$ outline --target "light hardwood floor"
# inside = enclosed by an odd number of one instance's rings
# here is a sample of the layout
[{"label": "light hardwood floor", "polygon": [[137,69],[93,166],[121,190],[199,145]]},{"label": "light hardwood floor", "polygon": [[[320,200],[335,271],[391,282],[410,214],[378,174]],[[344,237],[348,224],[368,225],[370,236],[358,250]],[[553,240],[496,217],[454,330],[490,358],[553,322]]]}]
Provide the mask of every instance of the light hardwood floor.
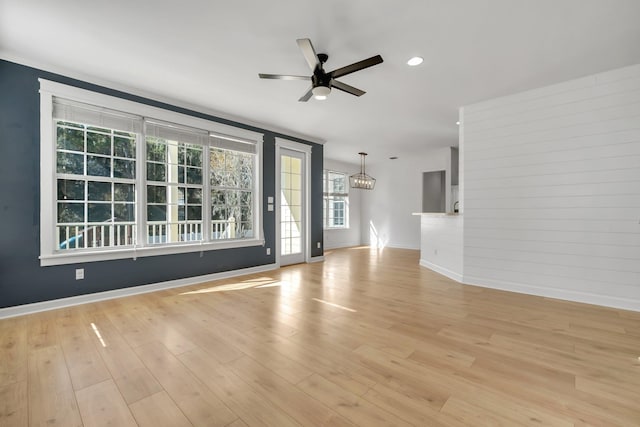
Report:
[{"label": "light hardwood floor", "polygon": [[236,426],[479,426],[640,426],[640,313],[630,312],[461,285],[418,265],[417,250],[353,248],[329,252],[324,263],[292,266],[271,272],[7,319],[0,321],[0,426]]}]

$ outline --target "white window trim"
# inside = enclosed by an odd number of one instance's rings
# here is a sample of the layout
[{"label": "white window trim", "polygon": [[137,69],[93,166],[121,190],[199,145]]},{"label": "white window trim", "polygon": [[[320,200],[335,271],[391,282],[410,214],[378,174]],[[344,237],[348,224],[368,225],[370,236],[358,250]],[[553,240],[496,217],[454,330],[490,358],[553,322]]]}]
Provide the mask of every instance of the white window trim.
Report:
[{"label": "white window trim", "polygon": [[[348,201],[345,205],[345,226],[326,226],[325,215],[326,213],[323,205],[323,230],[350,230],[349,211],[349,205]],[[326,178],[325,174],[330,172],[338,174],[345,175],[346,180],[345,184],[347,191],[346,193],[329,193],[331,194],[346,195],[346,199],[349,200],[350,196],[348,189],[349,181],[349,174],[345,172],[338,171],[331,169],[323,169],[323,185]],[[323,190],[323,202],[325,197],[324,187]]]},{"label": "white window trim", "polygon": [[[256,132],[179,113],[43,79],[39,79],[40,85],[40,258],[40,266],[47,266],[142,257],[255,246],[264,245],[264,233],[262,207],[263,191],[262,163],[263,159],[263,133]],[[218,136],[250,142],[256,145],[255,177],[254,190],[256,196],[253,201],[256,230],[256,236],[252,239],[227,240],[212,242],[196,242],[176,243],[164,246],[146,245],[146,237],[139,241],[138,245],[132,248],[87,249],[81,252],[63,253],[55,252],[56,175],[54,165],[56,155],[55,132],[53,125],[53,96],[70,100],[191,127],[205,130]],[[144,163],[140,154],[144,149],[138,140],[137,151],[137,177],[144,177]],[[138,191],[139,199],[136,206],[144,206],[146,192],[141,187]],[[142,209],[138,208],[137,223],[141,226],[143,217]]]}]

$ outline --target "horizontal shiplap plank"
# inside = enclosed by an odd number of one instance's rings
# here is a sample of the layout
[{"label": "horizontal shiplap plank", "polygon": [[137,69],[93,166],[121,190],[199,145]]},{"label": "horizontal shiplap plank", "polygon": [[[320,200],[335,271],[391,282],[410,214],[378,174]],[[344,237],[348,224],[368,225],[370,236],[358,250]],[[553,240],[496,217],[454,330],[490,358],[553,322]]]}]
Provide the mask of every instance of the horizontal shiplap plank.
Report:
[{"label": "horizontal shiplap plank", "polygon": [[[626,195],[622,201],[619,195],[613,194],[606,194],[604,195],[558,196],[549,196],[527,197],[523,196],[499,198],[495,197],[491,198],[475,198],[466,200],[465,206],[475,209],[514,209],[567,208],[579,209],[608,208],[615,206],[616,209],[625,208],[640,208],[640,195]],[[496,188],[513,188],[518,191],[523,187],[520,185],[509,185],[500,186],[496,184]],[[526,178],[514,178],[511,180],[515,181]],[[528,177],[525,179],[534,179]],[[531,184],[527,186],[535,186]]]},{"label": "horizontal shiplap plank", "polygon": [[616,195],[621,196],[619,200],[622,202],[624,198],[630,195],[637,195],[640,184],[638,181],[627,181],[625,182],[608,182],[600,183],[596,182],[580,184],[538,185],[524,186],[517,188],[507,187],[506,185],[499,188],[484,187],[478,188],[465,188],[465,210],[471,200],[480,198],[491,199],[495,199],[523,197],[550,197],[597,196]]},{"label": "horizontal shiplap plank", "polygon": [[[586,170],[587,165],[583,162],[590,161],[595,165],[604,160],[616,159],[622,157],[633,157],[640,158],[640,139],[622,144],[609,145],[605,140],[600,146],[576,148],[569,150],[550,152],[528,153],[518,156],[514,156],[499,158],[475,160],[467,159],[465,163],[466,172],[472,173],[476,170],[480,170],[484,171],[488,168],[494,169],[544,165],[551,164],[561,164],[562,167],[572,167],[578,170]],[[613,163],[611,168],[624,168]],[[606,165],[611,162],[603,162]],[[640,176],[640,172],[636,175]]]},{"label": "horizontal shiplap plank", "polygon": [[472,162],[481,162],[486,160],[501,159],[514,157],[518,158],[524,156],[541,153],[555,153],[559,152],[586,149],[593,147],[600,147],[604,145],[609,145],[613,151],[616,145],[640,141],[640,123],[638,123],[636,128],[626,129],[613,132],[605,132],[597,134],[581,135],[577,135],[570,137],[560,137],[544,140],[539,139],[531,140],[525,140],[519,139],[505,146],[489,147],[477,147],[472,158]]},{"label": "horizontal shiplap plank", "polygon": [[555,264],[567,267],[577,267],[588,270],[617,271],[627,273],[632,273],[633,283],[640,283],[640,263],[638,263],[640,248],[632,248],[626,247],[616,250],[612,246],[588,245],[579,245],[567,243],[552,242],[519,242],[499,240],[489,240],[481,241],[477,239],[469,238],[466,242],[466,254],[470,257],[490,257],[507,261],[520,261],[547,264]]},{"label": "horizontal shiplap plank", "polygon": [[487,245],[491,245],[493,240],[509,240],[517,242],[540,242],[551,244],[559,243],[571,245],[579,245],[602,246],[607,250],[612,247],[619,251],[623,251],[626,255],[628,247],[635,248],[640,248],[640,231],[637,233],[623,233],[601,232],[586,230],[557,230],[527,229],[521,228],[513,229],[493,227],[470,227],[465,230],[464,238],[467,243],[472,244],[476,241],[486,242]]},{"label": "horizontal shiplap plank", "polygon": [[633,80],[631,85],[618,85],[616,93],[603,92],[607,88],[600,88],[600,92],[592,90],[578,92],[573,99],[564,99],[560,102],[549,103],[547,99],[538,100],[540,107],[521,111],[510,110],[509,114],[498,117],[490,115],[483,121],[465,121],[466,130],[482,135],[487,132],[501,130],[507,131],[511,128],[537,123],[544,127],[544,123],[549,120],[553,123],[555,119],[574,116],[580,114],[594,112],[610,108],[615,108],[640,102],[640,78]]},{"label": "horizontal shiplap plank", "polygon": [[542,208],[538,209],[524,208],[498,209],[495,208],[475,209],[471,202],[465,209],[466,215],[473,215],[474,218],[490,218],[496,220],[515,218],[537,220],[543,219],[558,220],[583,221],[619,221],[624,223],[628,223],[629,231],[633,231],[640,220],[640,208],[634,209],[621,209],[617,207],[592,208],[588,209],[580,208]]},{"label": "horizontal shiplap plank", "polygon": [[482,102],[465,107],[465,121],[475,122],[485,120],[489,118],[507,115],[511,112],[525,111],[564,102],[574,96],[574,92],[594,91],[601,87],[600,92],[592,92],[602,94],[619,92],[621,88],[632,87],[634,83],[640,76],[640,64],[631,66],[552,85]]},{"label": "horizontal shiplap plank", "polygon": [[517,145],[534,144],[547,141],[562,140],[580,137],[586,137],[594,135],[604,135],[624,131],[632,130],[640,128],[640,123],[638,115],[628,115],[630,116],[580,123],[576,123],[569,125],[565,124],[555,128],[546,128],[516,135],[505,135],[489,139],[485,138],[477,138],[465,130],[465,139],[464,146],[467,153]]},{"label": "horizontal shiplap plank", "polygon": [[477,218],[471,213],[465,212],[465,234],[471,229],[496,228],[510,230],[536,230],[553,231],[604,232],[611,233],[615,235],[619,233],[627,233],[640,234],[640,230],[637,229],[638,221],[615,222],[607,221],[584,221],[549,219],[511,218],[502,218],[498,221],[493,218]]}]

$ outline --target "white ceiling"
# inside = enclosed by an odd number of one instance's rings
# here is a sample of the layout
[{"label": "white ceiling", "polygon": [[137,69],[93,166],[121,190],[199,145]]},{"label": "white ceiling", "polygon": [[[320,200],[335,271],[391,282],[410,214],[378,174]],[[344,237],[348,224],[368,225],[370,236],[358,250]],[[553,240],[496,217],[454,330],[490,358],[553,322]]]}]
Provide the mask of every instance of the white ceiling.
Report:
[{"label": "white ceiling", "polygon": [[[0,57],[64,72],[99,83],[108,83],[219,112],[270,128],[284,130],[325,142],[325,157],[357,163],[359,150],[369,152],[368,162],[375,162],[393,155],[408,156],[429,147],[456,145],[458,106],[640,62],[640,0],[421,0],[389,1],[355,0],[343,1],[273,0],[200,1],[188,0],[0,0]],[[318,53],[328,53],[327,71],[379,54],[384,58],[384,63],[339,79],[368,92],[359,98],[335,90],[326,101],[297,102],[309,85],[303,81],[259,80],[257,73],[311,74],[295,40],[310,37]],[[408,67],[404,62],[413,55],[424,56],[425,62],[419,67]]]}]

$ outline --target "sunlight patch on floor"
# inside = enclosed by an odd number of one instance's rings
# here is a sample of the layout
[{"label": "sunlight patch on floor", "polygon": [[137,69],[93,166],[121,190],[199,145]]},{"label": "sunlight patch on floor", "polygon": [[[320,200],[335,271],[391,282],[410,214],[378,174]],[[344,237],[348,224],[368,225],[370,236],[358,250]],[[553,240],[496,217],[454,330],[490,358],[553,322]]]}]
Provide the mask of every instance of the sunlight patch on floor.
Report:
[{"label": "sunlight patch on floor", "polygon": [[91,323],[91,326],[95,334],[99,340],[102,346],[106,348],[107,346],[103,338],[102,337],[100,332],[97,326],[93,323]]},{"label": "sunlight patch on floor", "polygon": [[263,278],[249,279],[233,283],[213,286],[192,291],[182,293],[179,295],[191,295],[219,292],[243,290],[254,288],[260,288],[281,286],[281,282],[269,277],[261,277]]},{"label": "sunlight patch on floor", "polygon": [[312,298],[312,300],[331,306],[337,308],[345,310],[351,312],[357,312],[357,310],[350,308],[334,303],[333,303],[323,300],[316,298]]}]

